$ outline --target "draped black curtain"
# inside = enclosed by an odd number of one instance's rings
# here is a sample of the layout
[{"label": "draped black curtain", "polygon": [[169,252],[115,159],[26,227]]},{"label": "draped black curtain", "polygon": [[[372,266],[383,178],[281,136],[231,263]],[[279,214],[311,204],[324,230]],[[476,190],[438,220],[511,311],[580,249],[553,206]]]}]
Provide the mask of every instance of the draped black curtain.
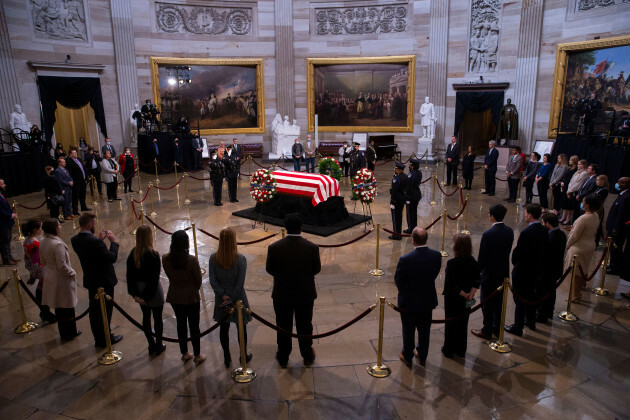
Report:
[{"label": "draped black curtain", "polygon": [[492,116],[493,122],[497,127],[501,110],[503,106],[504,96],[504,91],[491,91],[489,92],[456,92],[456,105],[455,116],[454,135],[458,135],[459,127],[464,118],[465,112],[467,109],[474,112],[482,113],[489,109],[492,111]]},{"label": "draped black curtain", "polygon": [[103,135],[107,138],[106,124],[100,82],[100,78],[84,77],[64,77],[38,76],[38,81],[40,98],[42,105],[42,127],[48,139],[50,139],[55,121],[56,101],[65,107],[73,109],[81,108],[89,103],[94,110],[95,118]]}]

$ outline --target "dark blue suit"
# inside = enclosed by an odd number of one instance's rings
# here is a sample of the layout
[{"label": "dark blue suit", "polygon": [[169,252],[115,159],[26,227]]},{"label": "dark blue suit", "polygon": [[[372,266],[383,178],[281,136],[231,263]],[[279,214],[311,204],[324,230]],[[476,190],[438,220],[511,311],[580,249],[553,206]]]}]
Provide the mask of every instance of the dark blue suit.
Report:
[{"label": "dark blue suit", "polygon": [[[409,253],[402,256],[398,262],[395,275],[395,283],[398,289],[398,306],[403,312],[401,316],[403,340],[403,347],[402,354],[407,361],[412,361],[414,346],[421,361],[425,361],[428,353],[432,314],[432,310],[438,305],[435,281],[440,271],[442,258],[440,253],[427,247],[418,247]],[[415,333],[418,329],[418,345],[415,345]]]},{"label": "dark blue suit", "polygon": [[[503,283],[504,279],[509,276],[510,255],[514,238],[513,229],[501,222],[495,224],[489,229],[483,233],[479,247],[478,262],[481,273],[481,300],[484,299]],[[484,335],[489,336],[494,333],[498,336],[500,325],[500,319],[502,308],[502,293],[489,301],[482,307],[483,317],[483,326],[482,331]]]},{"label": "dark blue suit", "polygon": [[624,251],[624,244],[628,238],[628,231],[630,228],[625,224],[630,218],[630,190],[625,190],[619,194],[609,210],[606,226],[607,235],[611,237],[617,248],[613,247],[610,252],[610,267],[611,271],[616,272],[623,271],[622,279],[630,280],[630,276],[624,271],[629,271],[630,264],[624,262],[623,249]]},{"label": "dark blue suit", "polygon": [[72,187],[70,184],[73,180],[69,172],[66,168],[58,167],[54,171],[55,177],[61,188],[64,192],[65,201],[63,205],[63,217],[70,217],[72,214]]},{"label": "dark blue suit", "polygon": [[7,200],[4,195],[0,194],[0,252],[2,256],[3,264],[8,264],[13,258],[11,252],[11,245],[10,247],[11,240],[12,228],[14,224],[14,221],[12,217],[13,213],[13,209]]},{"label": "dark blue suit", "polygon": [[495,193],[496,180],[495,178],[497,170],[497,162],[499,155],[498,151],[495,146],[494,148],[488,150],[484,159],[484,163],[487,167],[485,174],[485,185],[486,193],[490,195],[494,195]]}]

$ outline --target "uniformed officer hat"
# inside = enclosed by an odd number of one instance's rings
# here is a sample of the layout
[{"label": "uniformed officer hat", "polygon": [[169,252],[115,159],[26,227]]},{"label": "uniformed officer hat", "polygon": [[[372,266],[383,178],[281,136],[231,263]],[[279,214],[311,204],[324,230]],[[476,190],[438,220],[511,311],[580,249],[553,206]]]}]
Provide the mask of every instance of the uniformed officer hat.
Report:
[{"label": "uniformed officer hat", "polygon": [[406,165],[404,165],[404,164],[400,162],[397,162],[395,163],[396,169],[403,170],[405,169]]},{"label": "uniformed officer hat", "polygon": [[417,167],[420,165],[421,161],[417,159],[409,159],[411,160],[409,161]]},{"label": "uniformed officer hat", "polygon": [[360,146],[360,143],[356,142],[353,142],[353,145],[356,146]]}]

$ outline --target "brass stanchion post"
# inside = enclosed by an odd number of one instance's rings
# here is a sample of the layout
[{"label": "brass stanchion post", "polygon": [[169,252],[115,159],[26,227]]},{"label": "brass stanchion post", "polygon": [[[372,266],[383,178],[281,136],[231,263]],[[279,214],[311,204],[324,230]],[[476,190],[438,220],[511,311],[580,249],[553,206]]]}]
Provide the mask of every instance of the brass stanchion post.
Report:
[{"label": "brass stanchion post", "polygon": [[371,270],[370,270],[369,274],[373,275],[374,276],[380,276],[384,275],[384,271],[380,269],[379,268],[379,260],[380,238],[380,232],[381,228],[380,223],[377,223],[376,228],[376,249],[375,268]]},{"label": "brass stanchion post", "polygon": [[132,235],[136,235],[137,228],[136,227],[136,219],[134,211],[134,207],[133,202],[132,202],[129,207],[130,207],[132,222],[133,226],[133,230],[131,233]]},{"label": "brass stanchion post", "polygon": [[141,225],[142,225],[146,224],[144,222],[144,212],[141,208],[140,213],[140,217]]},{"label": "brass stanchion post", "polygon": [[444,186],[446,185],[446,160],[444,160],[443,163],[443,179],[441,183],[443,187]]},{"label": "brass stanchion post", "polygon": [[150,215],[153,217],[157,216],[157,214],[154,210],[154,206],[152,188],[152,183],[149,183],[148,185],[150,202],[151,206],[151,211]]},{"label": "brass stanchion post", "polygon": [[138,194],[142,194],[141,186],[141,182],[140,175],[139,167],[136,168],[137,176],[137,190]]},{"label": "brass stanchion post", "polygon": [[[176,183],[177,181],[178,176],[177,171],[177,167],[178,165],[176,161],[174,161],[174,164],[175,178]],[[177,189],[179,186],[180,185],[177,185]]]},{"label": "brass stanchion post", "polygon": [[[193,239],[195,258],[196,257],[198,261],[198,248],[197,244],[196,227],[195,223],[193,221],[192,225],[192,229]],[[200,267],[202,275],[206,273],[205,269],[202,267]]]},{"label": "brass stanchion post", "polygon": [[286,169],[285,166],[285,156],[283,152],[282,155],[282,168],[285,169]]},{"label": "brass stanchion post", "polygon": [[281,228],[281,237],[284,238],[285,238],[286,234],[286,230],[285,228]]},{"label": "brass stanchion post", "polygon": [[379,378],[385,378],[391,374],[391,369],[387,365],[383,364],[382,357],[383,339],[384,317],[385,301],[386,297],[382,296],[379,299],[380,312],[379,315],[379,337],[377,355],[377,362],[367,367],[368,374],[374,377]]},{"label": "brass stanchion post", "polygon": [[94,298],[98,299],[100,303],[101,313],[102,318],[103,322],[104,332],[107,348],[107,350],[98,360],[99,364],[106,365],[111,365],[116,363],[122,359],[122,353],[117,351],[112,351],[111,342],[111,334],[108,321],[105,300],[106,299],[104,289],[100,287],[97,292],[97,294]]},{"label": "brass stanchion post", "polygon": [[599,287],[590,289],[593,293],[599,296],[606,296],[612,294],[608,290],[604,288],[606,273],[608,266],[610,254],[610,250],[612,245],[612,238],[609,236],[606,243],[606,247],[604,251],[605,253],[604,260],[601,267],[601,273]]},{"label": "brass stanchion post", "polygon": [[276,164],[274,161],[271,166],[272,170],[272,172],[275,172],[276,170]]},{"label": "brass stanchion post", "polygon": [[519,182],[519,184],[517,192],[517,197],[516,201],[517,203],[521,203],[523,201],[521,197],[522,183],[523,179],[521,175]]},{"label": "brass stanchion post", "polygon": [[486,169],[484,165],[483,167],[483,187],[480,191],[481,193],[485,193],[486,191],[486,175],[485,177]]},{"label": "brass stanchion post", "polygon": [[435,205],[438,203],[435,201],[436,187],[437,180],[437,176],[435,173],[431,176],[433,177],[432,190],[432,200],[430,203],[430,205]]},{"label": "brass stanchion post", "polygon": [[156,175],[155,183],[156,185],[160,183],[159,177],[158,174],[158,163],[156,158],[154,158],[155,175]]},{"label": "brass stanchion post", "polygon": [[240,357],[241,367],[236,369],[232,373],[232,379],[238,383],[248,383],[254,380],[257,375],[252,369],[247,367],[246,352],[245,348],[243,316],[243,303],[241,299],[236,302],[237,317],[238,319],[238,332],[240,352]]},{"label": "brass stanchion post", "polygon": [[466,202],[466,207],[465,211],[464,220],[465,226],[464,224],[464,229],[461,233],[469,235],[472,233],[467,229],[468,219],[468,211],[470,206],[469,203],[469,194],[467,194],[466,197],[465,204]]},{"label": "brass stanchion post", "polygon": [[500,353],[506,353],[511,352],[512,348],[511,344],[504,341],[504,331],[505,321],[507,306],[508,293],[509,285],[509,278],[505,277],[503,285],[503,300],[502,305],[501,320],[499,328],[499,336],[497,341],[489,343],[489,347],[493,350]]},{"label": "brass stanchion post", "polygon": [[29,332],[37,328],[37,323],[29,321],[27,321],[24,309],[20,288],[19,281],[19,277],[16,269],[12,269],[12,278],[14,279],[20,311],[21,313],[22,323],[14,328],[14,333],[21,334]]},{"label": "brass stanchion post", "polygon": [[572,265],[571,280],[569,294],[567,301],[567,309],[563,312],[558,315],[559,318],[565,321],[572,322],[577,321],[578,317],[571,313],[571,307],[573,292],[575,285],[575,279],[577,268],[578,261],[577,260],[577,256],[573,256]]},{"label": "brass stanchion post", "polygon": [[249,174],[253,174],[252,171],[252,160],[253,160],[251,155],[248,155],[249,167],[248,165],[249,169],[249,173],[248,171]]},{"label": "brass stanchion post", "polygon": [[428,147],[425,152],[425,170],[428,170]]},{"label": "brass stanchion post", "polygon": [[186,171],[183,176],[184,176],[185,197],[184,204],[188,205],[191,202],[189,198],[187,186],[187,181],[188,175]]},{"label": "brass stanchion post", "polygon": [[440,252],[442,257],[448,257],[448,254],[449,255],[447,251],[445,251],[445,235],[447,219],[447,210],[445,209],[444,208],[442,216],[443,220],[442,241],[441,248],[441,252]]},{"label": "brass stanchion post", "polygon": [[13,201],[13,211],[16,215],[16,221],[18,233],[16,237],[13,239],[21,241],[25,239],[25,238],[22,234],[21,230],[21,226],[19,216],[18,210],[17,209],[18,205],[17,201]]}]

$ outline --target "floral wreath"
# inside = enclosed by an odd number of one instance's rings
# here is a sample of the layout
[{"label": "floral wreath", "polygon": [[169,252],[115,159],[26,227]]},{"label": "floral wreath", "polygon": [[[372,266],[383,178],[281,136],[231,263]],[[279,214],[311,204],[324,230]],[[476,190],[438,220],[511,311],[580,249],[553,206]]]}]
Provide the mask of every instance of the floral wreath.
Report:
[{"label": "floral wreath", "polygon": [[353,191],[352,200],[359,200],[365,204],[369,204],[373,202],[377,194],[376,178],[374,177],[374,173],[370,170],[363,168],[353,177]]},{"label": "floral wreath", "polygon": [[342,175],[342,171],[338,161],[330,157],[327,157],[320,160],[318,167],[320,174],[330,176],[338,181],[341,181]]},{"label": "floral wreath", "polygon": [[276,194],[275,188],[277,183],[275,178],[269,170],[265,169],[259,169],[251,176],[250,190],[250,194],[257,203],[261,204],[269,202]]}]

